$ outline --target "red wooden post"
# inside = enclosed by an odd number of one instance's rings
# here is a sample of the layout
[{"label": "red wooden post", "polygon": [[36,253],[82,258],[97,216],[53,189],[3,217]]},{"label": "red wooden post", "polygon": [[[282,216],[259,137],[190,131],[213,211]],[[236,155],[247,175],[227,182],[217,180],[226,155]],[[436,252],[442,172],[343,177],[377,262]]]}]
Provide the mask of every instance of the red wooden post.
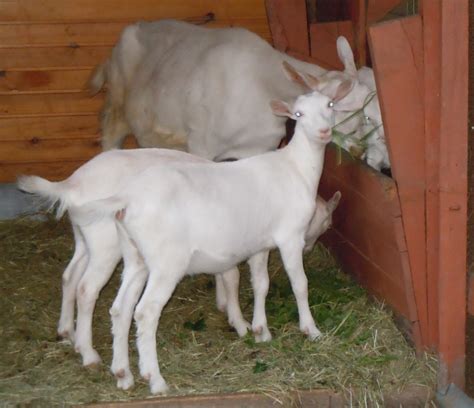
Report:
[{"label": "red wooden post", "polygon": [[440,26],[441,12],[440,0],[426,2],[421,4],[421,10],[423,21],[424,63],[424,93],[425,115],[425,146],[426,190],[426,208],[427,278],[428,329],[428,337],[426,345],[431,348],[436,348],[438,344],[438,307],[439,241],[439,160],[440,112],[441,106],[439,98],[440,92],[441,62],[440,52],[441,37]]},{"label": "red wooden post", "polygon": [[440,129],[439,152],[439,284],[438,292],[439,314],[439,343],[440,369],[438,377],[439,386],[443,387],[452,382],[456,383],[459,387],[464,387],[465,359],[466,277],[467,201],[467,126],[468,104],[468,0],[441,0],[441,19],[435,23],[439,24],[441,43]]},{"label": "red wooden post", "polygon": [[412,282],[414,290],[423,345],[426,345],[427,327],[425,220],[425,178],[424,159],[425,144],[424,135],[422,33],[421,17],[417,16],[382,23],[369,28],[369,41],[374,69],[376,76],[378,93],[384,120],[384,125],[392,166],[392,173],[397,183],[410,264]]}]

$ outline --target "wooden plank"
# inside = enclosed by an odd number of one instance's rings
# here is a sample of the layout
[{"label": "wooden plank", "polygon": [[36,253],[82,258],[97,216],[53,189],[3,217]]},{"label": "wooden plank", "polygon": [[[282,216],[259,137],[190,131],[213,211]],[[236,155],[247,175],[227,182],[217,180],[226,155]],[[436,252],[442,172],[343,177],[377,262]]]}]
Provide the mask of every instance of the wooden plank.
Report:
[{"label": "wooden plank", "polygon": [[[94,156],[102,151],[100,141],[100,137],[91,137],[87,138],[83,137],[76,139],[59,139],[35,138],[30,140],[4,141],[0,142],[0,163],[4,164],[15,163],[47,162],[56,161],[68,161],[87,160]],[[124,148],[136,148],[137,146],[134,137],[128,137],[124,144]]]},{"label": "wooden plank", "polygon": [[[128,25],[137,22],[133,20],[127,21],[84,22],[70,23],[33,23],[29,22],[19,23],[9,23],[0,24],[0,48],[13,47],[43,46],[47,45],[52,46],[63,46],[78,45],[83,46],[90,45],[106,45],[111,46],[116,43],[123,28]],[[244,27],[266,39],[270,39],[270,35],[268,25],[266,18],[243,17],[227,18],[211,20],[203,16],[201,19],[184,19],[193,22],[202,24],[206,21],[206,26],[216,28],[220,27],[235,26]]]},{"label": "wooden plank", "polygon": [[[337,256],[346,270],[351,272],[370,292],[385,300],[396,310],[411,322],[416,321],[416,308],[413,302],[407,300],[404,270],[409,266],[404,263],[404,254],[406,250],[403,233],[395,229],[395,221],[401,217],[396,185],[393,180],[370,168],[361,162],[350,159],[347,153],[342,152],[342,162],[338,164],[336,149],[331,146],[327,151],[325,165],[319,193],[327,198],[337,190],[341,190],[342,196],[340,204],[334,215],[334,234],[326,234],[323,240]],[[416,336],[416,326],[412,330]]]},{"label": "wooden plank", "polygon": [[269,25],[275,48],[283,52],[290,51],[305,55],[309,55],[309,45],[308,30],[305,0],[267,0],[265,1]]},{"label": "wooden plank", "polygon": [[[53,180],[60,180],[69,176],[74,170],[97,154],[101,152],[99,137],[92,137],[88,139],[50,140],[46,139],[37,141],[33,140],[25,141],[0,143],[0,182],[14,182],[19,174],[35,174]],[[124,142],[123,148],[138,148],[135,138],[129,135]],[[15,159],[20,159],[21,161],[10,160],[5,156],[9,153]]]},{"label": "wooden plank", "polygon": [[4,118],[0,119],[0,141],[16,141],[48,138],[51,139],[71,139],[99,137],[99,122],[97,113],[92,114],[80,115],[51,116],[47,115],[30,117],[12,118]]},{"label": "wooden plank", "polygon": [[101,151],[99,138],[80,139],[40,139],[0,142],[0,162],[3,165],[10,163],[33,162],[70,161],[87,160]]},{"label": "wooden plank", "polygon": [[354,36],[353,25],[351,21],[339,21],[341,22],[318,23],[314,23],[310,25],[311,56],[318,60],[323,61],[334,69],[341,70],[344,68],[338,57],[336,46],[337,37],[341,35],[345,36],[351,46],[354,50]]},{"label": "wooden plank", "polygon": [[108,58],[111,50],[111,46],[91,46],[77,47],[73,45],[69,47],[45,47],[23,48],[0,48],[0,70],[4,71],[13,69],[30,70],[37,68],[45,69],[46,68],[91,68]]},{"label": "wooden plank", "polygon": [[437,348],[438,342],[438,318],[439,314],[438,307],[439,243],[439,158],[440,114],[441,104],[439,99],[440,91],[441,65],[440,29],[439,25],[441,8],[439,1],[422,2],[424,53],[424,82],[425,132],[426,206],[427,278],[428,332],[427,347]]},{"label": "wooden plank", "polygon": [[40,92],[63,91],[78,91],[87,89],[87,82],[91,73],[91,69],[86,68],[82,69],[54,70],[4,71],[0,77],[0,94],[12,94],[20,92]]},{"label": "wooden plank", "polygon": [[375,25],[369,28],[369,40],[374,68],[376,75],[378,93],[384,120],[384,127],[391,159],[392,173],[397,183],[408,250],[412,279],[421,331],[422,343],[417,345],[419,347],[428,343],[428,324],[426,266],[425,193],[425,173],[423,156],[425,152],[423,96],[422,29],[420,16],[416,16]]},{"label": "wooden plank", "polygon": [[367,23],[368,25],[375,22],[379,21],[381,19],[389,12],[399,4],[401,3],[401,0],[367,0]]},{"label": "wooden plank", "polygon": [[65,179],[84,163],[84,161],[76,160],[78,161],[59,161],[40,163],[36,162],[32,163],[14,163],[4,164],[0,162],[0,183],[14,183],[19,175],[36,175],[47,178],[48,180],[57,181]]},{"label": "wooden plank", "polygon": [[350,0],[351,19],[353,23],[354,29],[354,54],[356,63],[359,67],[367,65],[367,36],[366,32],[367,24],[367,5],[365,0]]},{"label": "wooden plank", "polygon": [[468,0],[451,1],[441,0],[441,17],[439,22],[441,37],[441,87],[439,178],[439,306],[439,347],[440,365],[438,377],[438,385],[443,388],[452,382],[463,389],[465,382],[465,354],[466,282],[467,208],[467,148],[468,84]]},{"label": "wooden plank", "polygon": [[103,20],[105,15],[108,20],[137,20],[145,18],[150,19],[173,18],[183,19],[190,17],[200,17],[212,11],[218,18],[232,16],[236,18],[241,17],[266,18],[263,0],[182,0],[178,2],[174,0],[162,0],[158,1],[146,0],[135,0],[131,8],[129,0],[83,0],[79,1],[71,0],[0,0],[0,21],[92,21]]},{"label": "wooden plank", "polygon": [[73,113],[91,113],[98,112],[102,106],[104,98],[103,93],[92,97],[87,92],[79,92],[76,93],[39,94],[0,95],[0,118],[12,115],[46,114]]}]

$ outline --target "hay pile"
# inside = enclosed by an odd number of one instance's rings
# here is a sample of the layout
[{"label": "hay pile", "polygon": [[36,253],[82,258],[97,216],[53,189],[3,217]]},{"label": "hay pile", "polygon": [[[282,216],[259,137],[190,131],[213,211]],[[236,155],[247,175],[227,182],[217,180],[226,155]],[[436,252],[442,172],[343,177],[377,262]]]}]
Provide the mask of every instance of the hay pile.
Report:
[{"label": "hay pile", "polygon": [[[179,286],[162,317],[158,333],[158,353],[162,373],[170,386],[172,395],[244,391],[254,391],[271,395],[278,400],[289,390],[323,388],[354,393],[353,400],[380,401],[382,392],[400,390],[408,384],[425,384],[433,386],[435,382],[436,361],[428,355],[418,359],[394,325],[389,311],[382,305],[369,300],[364,291],[339,271],[333,259],[323,247],[319,246],[304,259],[310,286],[310,304],[318,326],[326,334],[319,342],[309,342],[298,330],[296,305],[278,254],[273,252],[270,263],[271,284],[267,309],[270,328],[275,339],[267,344],[255,344],[251,336],[241,339],[229,327],[223,314],[216,310],[213,279],[203,275],[185,279]],[[105,363],[97,370],[84,369],[70,344],[56,341],[56,327],[60,308],[61,274],[72,253],[72,235],[67,222],[18,220],[0,223],[0,399],[5,402],[43,405],[143,398],[149,396],[147,384],[138,377],[134,333],[131,337],[132,367],[137,380],[135,387],[127,393],[115,388],[115,380],[108,370],[111,359],[110,319],[108,313],[119,283],[119,273],[115,274],[98,301],[94,322],[94,342]],[[252,297],[247,271],[243,271],[241,282],[241,304],[245,317],[251,321]]]}]

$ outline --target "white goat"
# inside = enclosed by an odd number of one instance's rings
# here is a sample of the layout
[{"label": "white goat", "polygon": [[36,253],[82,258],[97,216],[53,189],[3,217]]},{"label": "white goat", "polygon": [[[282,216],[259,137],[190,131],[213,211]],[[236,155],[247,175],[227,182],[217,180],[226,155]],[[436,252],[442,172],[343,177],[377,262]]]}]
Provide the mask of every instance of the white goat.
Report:
[{"label": "white goat", "polygon": [[[100,358],[92,345],[92,316],[96,299],[102,288],[109,279],[121,256],[124,256],[123,282],[128,282],[129,276],[142,273],[146,275],[140,259],[131,249],[118,247],[118,238],[113,219],[106,218],[86,226],[78,225],[82,214],[81,207],[85,203],[115,194],[130,180],[149,166],[158,164],[167,165],[177,162],[207,162],[207,160],[182,152],[163,149],[136,149],[134,150],[114,150],[100,154],[85,164],[64,181],[53,183],[36,176],[21,176],[18,181],[18,187],[22,190],[42,196],[52,203],[59,201],[58,217],[68,210],[75,238],[75,252],[63,275],[63,297],[58,332],[61,337],[70,339],[82,356],[84,365],[92,365],[100,362]],[[231,324],[240,336],[245,335],[249,326],[242,316],[238,301],[239,272],[237,268],[233,268],[216,281],[224,286],[220,292],[223,296],[226,310]],[[317,196],[316,210],[308,228],[306,236],[306,249],[311,249],[318,237],[330,227],[333,212],[341,198],[338,191],[328,202]],[[114,344],[114,360],[112,371],[118,376],[118,383],[121,388],[129,388],[133,383],[133,377],[122,375],[120,369],[113,369],[117,366],[123,367],[122,360],[128,357],[128,335],[120,340],[116,336]],[[249,263],[252,269],[261,268],[255,274],[268,276],[265,259],[269,256],[264,254],[260,261],[258,257]],[[124,314],[120,316],[120,324],[130,325],[131,315],[139,293],[126,297],[130,304],[130,314],[123,324]],[[265,341],[271,338],[266,325],[256,336],[257,341]],[[76,338],[74,328],[74,306],[76,299],[78,308]]]},{"label": "white goat", "polygon": [[[284,60],[302,72],[319,77],[327,71],[319,66],[298,60],[276,50],[255,34],[240,28],[211,29],[174,20],[163,20],[158,22],[141,22],[128,26],[123,32],[109,59],[97,68],[89,83],[92,91],[97,93],[107,80],[107,97],[102,113],[102,144],[104,149],[118,148],[127,134],[134,133],[139,145],[145,147],[167,147],[178,148],[215,161],[220,161],[230,158],[238,159],[276,149],[285,132],[285,118],[276,118],[268,108],[268,101],[274,99],[293,100],[307,90],[287,80],[280,67]],[[358,80],[353,54],[346,39],[340,36],[337,43],[339,56],[346,68],[344,73],[337,71],[329,71],[318,90],[324,90],[328,85],[334,89],[343,81],[349,78],[355,82],[352,91],[341,104],[346,113],[338,115],[336,123],[362,107],[371,89]],[[347,133],[354,131],[362,124],[362,114],[344,125],[343,130]],[[259,128],[258,139],[252,133]]]},{"label": "white goat", "polygon": [[[296,298],[300,319],[300,329],[313,340],[321,334],[315,324],[308,305],[307,280],[303,269],[302,252],[305,245],[305,234],[315,209],[315,199],[323,166],[326,145],[331,139],[331,128],[334,123],[333,105],[343,98],[351,89],[351,82],[342,82],[332,100],[318,92],[298,97],[293,106],[280,101],[272,102],[273,113],[293,118],[297,121],[294,138],[284,149],[231,163],[191,163],[152,167],[135,177],[121,193],[106,199],[86,204],[84,208],[85,219],[90,211],[97,218],[97,213],[116,214],[120,229],[136,246],[149,272],[146,287],[134,314],[137,325],[137,342],[140,358],[140,374],[149,381],[152,393],[164,392],[168,388],[160,373],[156,350],[156,331],[161,312],[182,276],[204,271],[215,274],[233,267],[240,262],[270,248],[278,246]],[[258,298],[264,301],[268,288],[268,278],[255,292],[255,310]],[[256,322],[254,315],[253,328],[267,322]]]}]

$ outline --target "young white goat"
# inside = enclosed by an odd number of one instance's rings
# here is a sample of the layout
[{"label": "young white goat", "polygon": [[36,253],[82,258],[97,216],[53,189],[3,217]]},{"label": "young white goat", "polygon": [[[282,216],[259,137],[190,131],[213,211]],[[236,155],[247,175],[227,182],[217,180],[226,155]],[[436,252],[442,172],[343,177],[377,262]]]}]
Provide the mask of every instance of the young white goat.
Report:
[{"label": "young white goat", "polygon": [[[82,214],[81,207],[85,203],[109,196],[119,191],[124,185],[149,166],[160,164],[168,165],[174,162],[188,163],[209,161],[183,152],[164,149],[132,149],[130,150],[114,150],[100,154],[79,168],[67,180],[53,183],[36,176],[21,176],[18,181],[18,187],[22,190],[42,196],[52,203],[59,202],[58,217],[68,210],[75,238],[75,252],[63,274],[63,295],[60,320],[58,326],[58,334],[63,338],[70,339],[82,356],[84,365],[99,364],[100,358],[92,345],[92,316],[96,300],[102,288],[109,279],[122,255],[124,259],[123,279],[127,280],[129,275],[145,273],[140,257],[128,248],[120,248],[116,229],[112,218],[105,218],[85,226],[78,225]],[[240,337],[245,335],[249,326],[242,316],[238,301],[239,272],[236,267],[225,273],[216,282],[223,285],[219,292],[231,325],[235,328]],[[318,196],[316,200],[316,210],[308,228],[306,236],[306,248],[310,249],[321,234],[330,227],[333,212],[341,198],[338,192],[327,202]],[[125,347],[119,341],[114,349],[123,346],[118,352],[114,352],[113,373],[120,373],[121,362],[128,353],[128,336],[125,336]],[[263,255],[263,260],[250,262],[251,269],[262,268],[254,274],[268,276],[265,259],[268,255]],[[133,383],[133,378],[118,375],[118,383],[121,388],[129,388]],[[120,316],[120,324],[130,325],[131,315],[137,299],[130,295],[129,299],[131,311],[128,320],[123,323],[124,315]],[[257,341],[270,340],[269,332],[265,325],[256,337]],[[74,307],[76,300],[78,309],[76,337],[74,327]]]},{"label": "young white goat", "polygon": [[[297,120],[294,138],[284,149],[231,163],[193,163],[151,167],[134,178],[122,192],[109,198],[85,205],[83,223],[89,211],[94,219],[101,212],[108,215],[116,213],[121,233],[126,234],[135,245],[143,259],[149,274],[144,292],[135,310],[141,376],[149,381],[152,393],[164,392],[168,388],[160,373],[156,350],[156,332],[162,309],[169,299],[179,281],[186,275],[204,271],[215,274],[232,268],[238,263],[270,248],[278,247],[296,298],[300,321],[300,329],[313,340],[320,335],[309,309],[307,283],[302,261],[306,232],[315,210],[315,199],[323,166],[326,145],[331,139],[331,128],[334,124],[333,105],[349,93],[352,82],[343,82],[336,91],[333,100],[317,92],[298,97],[292,106],[280,101],[272,103],[273,113]],[[267,296],[268,279],[259,290]],[[124,307],[120,299],[118,305]]]}]

